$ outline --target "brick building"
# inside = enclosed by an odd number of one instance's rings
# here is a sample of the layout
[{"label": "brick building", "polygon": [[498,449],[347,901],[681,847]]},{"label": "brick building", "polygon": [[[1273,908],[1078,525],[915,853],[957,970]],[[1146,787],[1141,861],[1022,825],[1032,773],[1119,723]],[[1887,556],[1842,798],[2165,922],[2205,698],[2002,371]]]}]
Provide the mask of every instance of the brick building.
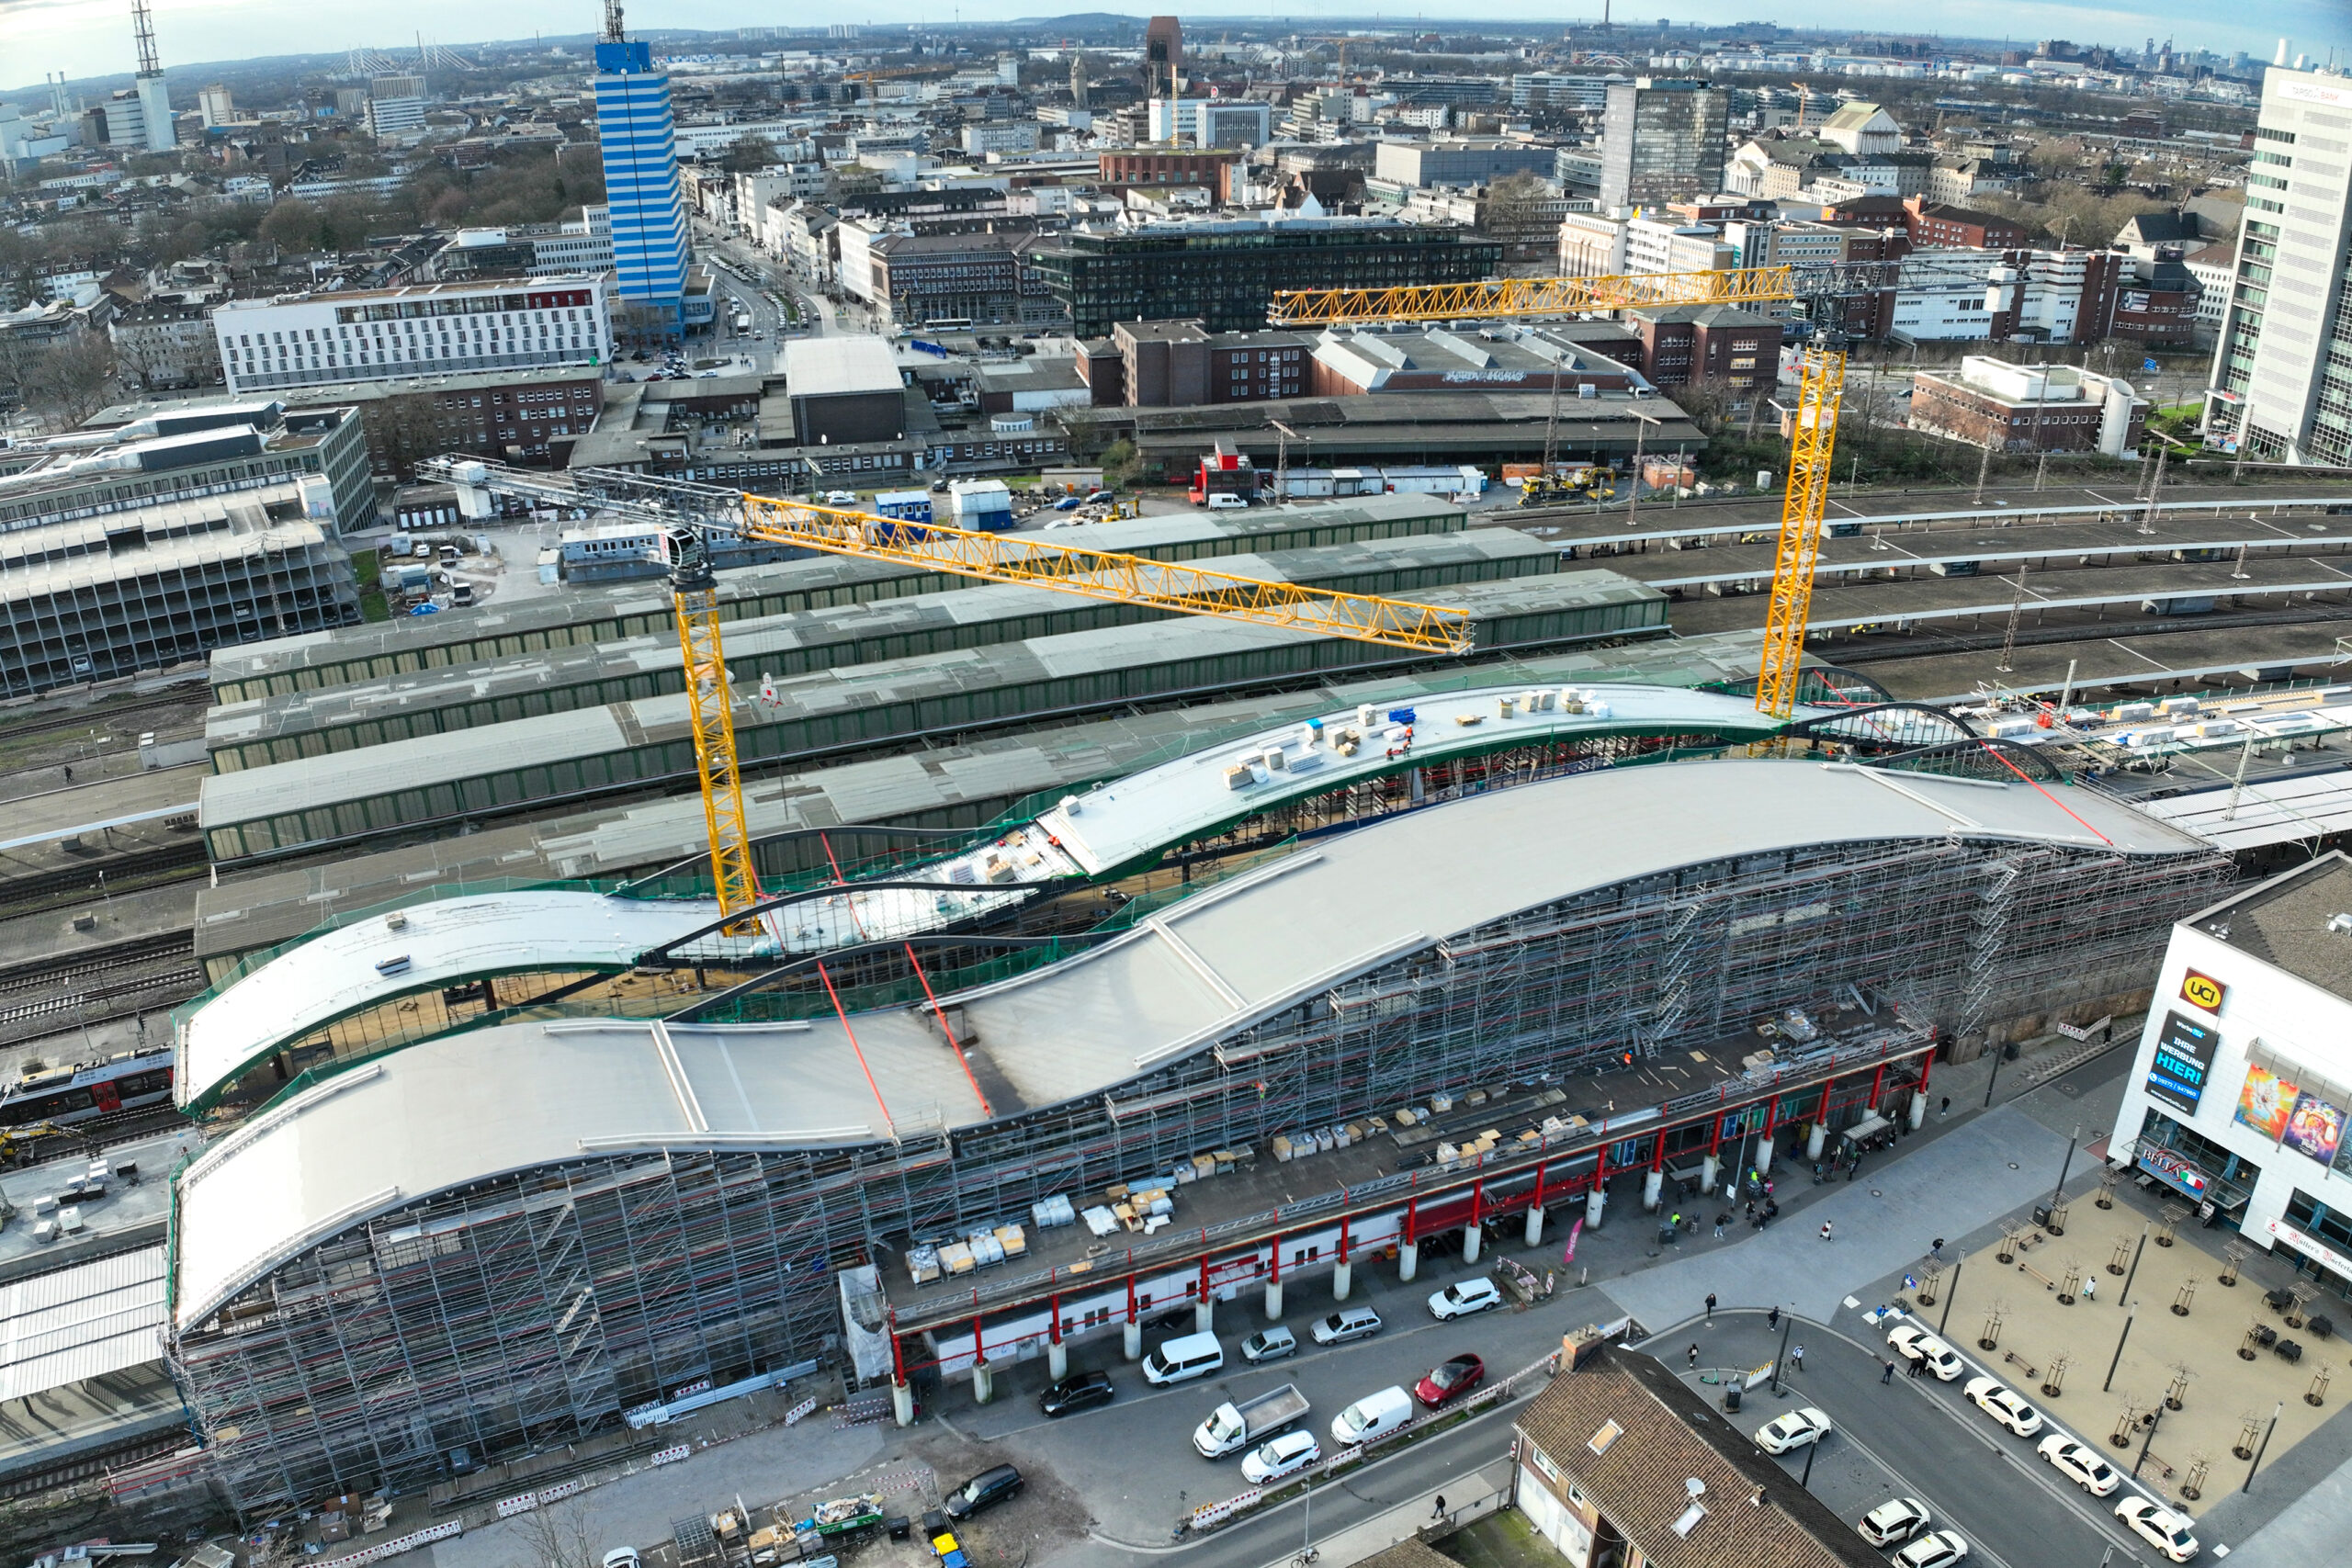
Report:
[{"label": "brick building", "polygon": [[1238,149],[1183,150],[1133,148],[1100,152],[1098,164],[1098,183],[1106,192],[1120,193],[1130,187],[1204,186],[1215,192],[1220,204],[1233,200],[1232,188],[1242,155]]},{"label": "brick building", "polygon": [[2160,245],[2153,260],[2140,262],[2121,277],[2116,292],[2110,329],[2112,334],[2159,346],[2186,346],[2197,333],[2204,286],[2184,263],[2182,245]]},{"label": "brick building", "polygon": [[1661,388],[1719,383],[1738,391],[1776,384],[1782,330],[1779,321],[1727,305],[1650,307],[1628,312],[1644,349],[1640,363],[1651,381]]},{"label": "brick building", "polygon": [[[1075,366],[1093,407],[1174,407],[1261,401],[1306,396],[1341,398],[1411,392],[1549,392],[1555,378],[1565,397],[1589,398],[1626,392],[1642,384],[1643,340],[1623,323],[1604,321],[1548,322],[1539,327],[1505,324],[1480,330],[1428,327],[1404,333],[1208,333],[1198,320],[1118,323],[1108,337],[1080,344]],[[1719,347],[1731,340],[1718,332]]]},{"label": "brick building", "polygon": [[1118,322],[1110,336],[1107,354],[1091,347],[1079,357],[1080,374],[1088,381],[1092,406],[1165,407],[1263,400],[1300,395],[1306,389],[1309,337],[1289,333],[1211,333],[1199,320]]},{"label": "brick building", "polygon": [[2021,224],[1998,216],[1932,202],[1920,196],[1902,200],[1903,221],[1914,248],[1940,247],[1971,247],[1998,249],[2024,249],[2030,243],[2030,235]]},{"label": "brick building", "polygon": [[1975,355],[1962,359],[1957,372],[1916,373],[1907,420],[1910,426],[1970,445],[2005,451],[2096,452],[2120,457],[2138,450],[2148,406],[2127,379],[2062,365],[2018,365]]}]

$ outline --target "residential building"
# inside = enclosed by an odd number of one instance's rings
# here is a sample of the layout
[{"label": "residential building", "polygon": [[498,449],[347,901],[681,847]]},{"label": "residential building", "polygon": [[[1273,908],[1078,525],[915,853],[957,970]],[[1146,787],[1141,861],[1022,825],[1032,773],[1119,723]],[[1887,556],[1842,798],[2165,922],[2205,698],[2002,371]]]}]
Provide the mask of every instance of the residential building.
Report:
[{"label": "residential building", "polygon": [[1153,97],[1148,107],[1148,136],[1154,143],[1171,144],[1182,141],[1200,148],[1241,148],[1264,146],[1272,140],[1272,107],[1267,102],[1239,99],[1201,99]]},{"label": "residential building", "polygon": [[213,323],[228,383],[232,393],[277,391],[343,382],[565,365],[595,367],[611,360],[613,333],[603,276],[559,276],[512,281],[436,284],[230,301],[213,311]]},{"label": "residential building", "polygon": [[1972,355],[1962,359],[1957,371],[1917,372],[1907,414],[1909,426],[1973,446],[2003,451],[2092,452],[2122,458],[2137,452],[2148,406],[2126,378],[2104,376],[2071,366],[2019,364]]},{"label": "residential building", "polygon": [[1442,186],[1478,186],[1512,174],[1530,173],[1550,177],[1555,171],[1558,149],[1518,141],[1489,139],[1462,139],[1430,141],[1385,141],[1375,144],[1374,175],[1410,188]]},{"label": "residential building", "polygon": [[1925,194],[1932,204],[1966,208],[1985,196],[2010,196],[2027,179],[2029,172],[2023,165],[1985,158],[1938,158],[1928,172],[1928,182]]},{"label": "residential building", "polygon": [[1122,149],[1098,154],[1098,182],[1106,191],[1122,192],[1129,187],[1198,186],[1212,190],[1219,201],[1231,200],[1232,181],[1239,165],[1240,153],[1227,150]]},{"label": "residential building", "polygon": [[668,73],[655,69],[646,42],[605,39],[594,47],[597,119],[619,300],[660,323],[664,335],[683,333],[683,301],[689,254],[689,238],[677,162]]},{"label": "residential building", "polygon": [[163,502],[243,492],[318,474],[327,480],[329,502],[322,516],[329,530],[367,527],[375,521],[376,504],[357,411],[344,406],[289,413],[275,400],[211,400],[154,406],[130,405],[100,412],[85,430],[47,441],[24,442],[0,452],[0,534],[126,512]]},{"label": "residential building", "polygon": [[1291,218],[1264,220],[1170,220],[1105,231],[1083,228],[1043,239],[1027,253],[1048,289],[1069,312],[1080,337],[1105,337],[1117,321],[1194,317],[1212,332],[1262,326],[1275,292],[1282,289],[1473,281],[1491,276],[1500,259],[1501,245],[1461,232],[1368,218]]},{"label": "residential building", "polygon": [[1849,1521],[1814,1495],[1702,1395],[1656,1358],[1610,1344],[1594,1327],[1564,1336],[1559,1371],[1515,1420],[1516,1506],[1536,1531],[1571,1563],[1741,1564],[1752,1568],[1883,1568],[1886,1560],[1865,1542]]},{"label": "residential building", "polygon": [[223,128],[235,122],[236,117],[232,90],[225,85],[215,84],[201,90],[198,100],[201,122],[206,130]]},{"label": "residential building", "polygon": [[203,304],[187,302],[175,296],[161,296],[119,309],[107,325],[107,335],[114,345],[119,377],[124,385],[148,390],[215,385],[222,381],[222,367],[209,310]]},{"label": "residential building", "polygon": [[1599,200],[1601,209],[1656,205],[1673,200],[1714,194],[1723,187],[1729,94],[1701,80],[1639,77],[1629,83],[1612,83],[1608,86],[1601,142],[1602,174]]},{"label": "residential building", "polygon": [[1039,146],[1040,126],[1033,119],[967,124],[961,128],[960,142],[963,152],[976,155],[1034,152]]},{"label": "residential building", "polygon": [[1645,218],[1635,218],[1626,222],[1624,271],[1632,273],[1679,273],[1725,270],[1737,265],[1737,250],[1715,225]]},{"label": "residential building", "polygon": [[418,139],[425,130],[428,104],[425,79],[418,74],[378,76],[369,83],[367,114],[369,132],[378,139],[401,141]]},{"label": "residential building", "polygon": [[458,451],[527,466],[564,467],[576,442],[595,428],[602,409],[603,372],[595,367],[555,367],[546,368],[463,372],[418,378],[359,380],[290,390],[282,396],[291,412],[342,405],[357,411],[371,471],[381,479],[406,479],[419,458]]},{"label": "residential building", "polygon": [[2157,347],[2186,347],[2196,338],[2202,285],[2185,265],[2182,246],[2168,244],[2155,247],[2155,254],[2148,260],[2134,259],[2123,269],[2109,329],[2109,333]]},{"label": "residential building", "polygon": [[218,648],[359,624],[358,592],[346,556],[328,542],[336,525],[331,488],[323,476],[305,474],[226,493],[159,501],[113,513],[0,533],[0,697],[19,698],[64,685],[117,679],[201,660]]},{"label": "residential building", "polygon": [[1736,392],[1776,385],[1782,333],[1780,321],[1726,304],[1642,307],[1628,313],[1628,321],[1643,344],[1642,370],[1653,384],[1668,389],[1691,385],[1723,385]]},{"label": "residential building", "polygon": [[1306,389],[1309,339],[1300,334],[1272,333],[1216,334],[1199,321],[1162,321],[1117,322],[1110,335],[1119,361],[1117,385],[1121,395],[1111,400],[1097,393],[1095,402],[1115,401],[1129,407],[1178,407],[1214,403],[1257,401],[1300,395]]},{"label": "residential building", "polygon": [[[2287,1262],[2327,1296],[2352,1300],[2352,1138],[2344,1135],[2352,1083],[2352,943],[2342,914],[2352,906],[2352,861],[2335,850],[2176,923],[2160,969],[2132,1068],[2126,1075],[2109,1158],[2195,1206],[2199,1221],[2229,1226]],[[2261,424],[2263,406],[2256,404],[2257,440],[2284,435]],[[2298,118],[2296,148],[2304,149],[2307,120]]]},{"label": "residential building", "polygon": [[2273,68],[2265,75],[2233,280],[2215,353],[2207,413],[2209,433],[2233,450],[2243,435],[2251,455],[2262,460],[2342,466],[2352,463],[2352,302],[2347,302],[2346,254],[2352,243],[2352,160],[2344,153],[2352,124],[2352,78],[2334,73]]}]

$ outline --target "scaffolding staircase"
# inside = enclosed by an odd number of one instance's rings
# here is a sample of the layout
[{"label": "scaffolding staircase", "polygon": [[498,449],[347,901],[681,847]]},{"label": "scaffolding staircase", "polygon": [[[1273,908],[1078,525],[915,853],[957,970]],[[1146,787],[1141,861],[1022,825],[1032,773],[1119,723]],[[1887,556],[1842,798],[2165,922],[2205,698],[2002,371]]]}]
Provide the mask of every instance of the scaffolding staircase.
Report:
[{"label": "scaffolding staircase", "polygon": [[1662,956],[1650,1026],[1642,1035],[1641,1055],[1651,1059],[1690,1026],[1690,1005],[1693,991],[1693,974],[1698,965],[1702,907],[1694,902],[1675,908],[1661,939]]},{"label": "scaffolding staircase", "polygon": [[2021,856],[2004,858],[1970,916],[1973,929],[1967,940],[1969,961],[1955,1032],[1961,1039],[1978,1031],[1990,1015],[2002,959],[2007,946],[2011,919],[2026,869]]}]

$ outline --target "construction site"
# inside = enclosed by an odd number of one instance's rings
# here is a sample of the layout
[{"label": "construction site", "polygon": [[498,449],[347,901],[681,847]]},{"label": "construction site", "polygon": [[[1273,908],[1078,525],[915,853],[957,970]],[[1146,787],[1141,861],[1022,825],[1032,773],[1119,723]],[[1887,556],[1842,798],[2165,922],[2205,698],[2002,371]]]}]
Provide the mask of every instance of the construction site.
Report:
[{"label": "construction site", "polygon": [[[101,1141],[168,1134],[169,1204],[100,1224],[108,1255],[153,1260],[165,1352],[109,1367],[182,1401],[201,1452],[163,1459],[154,1424],[91,1433],[125,1493],[200,1482],[248,1512],[445,1480],[455,1450],[481,1464],[561,1448],[644,1412],[824,1364],[907,1422],[942,1378],[989,1379],[1096,1337],[1138,1357],[1146,1321],[1309,1286],[1345,1300],[1361,1269],[1411,1280],[1426,1247],[1477,1251],[1495,1226],[1534,1240],[1570,1210],[1591,1228],[1874,1120],[1918,1124],[1938,1062],[1966,1061],[2027,1028],[2132,1010],[2176,919],[2213,900],[2249,853],[2305,840],[2312,806],[2244,845],[2144,803],[2184,767],[2270,802],[2344,725],[2239,726],[2242,753],[2118,712],[2117,687],[2224,674],[2278,714],[2322,713],[2340,579],[2308,568],[2346,547],[2352,485],[2112,498],[2059,491],[1998,513],[1980,498],[1835,496],[1836,355],[1815,355],[1782,502],[1472,511],[1432,496],[1383,496],[1096,524],[1081,535],[981,535],[625,475],[556,481],[459,459],[440,470],[476,506],[565,484],[564,503],[668,521],[674,580],[250,644],[215,656],[196,761],[42,799],[0,869],[34,915],[84,897],[57,845],[133,877],[62,949],[21,922],[27,987],[75,983],[93,942],[132,951],[138,1021],[171,1035],[170,1105],[104,1111]],[[698,530],[795,546],[808,557],[714,575],[697,567]],[[2227,581],[2251,626],[2223,635],[2141,628]],[[112,1288],[89,1235],[37,1257],[95,1300]],[[2206,635],[2230,644],[2200,665],[2172,652]]]}]

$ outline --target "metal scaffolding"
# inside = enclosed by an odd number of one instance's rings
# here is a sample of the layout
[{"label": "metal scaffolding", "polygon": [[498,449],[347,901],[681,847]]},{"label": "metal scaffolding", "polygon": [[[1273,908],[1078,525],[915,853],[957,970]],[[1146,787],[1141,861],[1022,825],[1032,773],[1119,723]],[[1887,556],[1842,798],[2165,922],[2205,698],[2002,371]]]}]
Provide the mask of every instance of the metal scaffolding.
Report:
[{"label": "metal scaffolding", "polygon": [[[726,1382],[826,1353],[841,1331],[836,1270],[1062,1195],[1170,1168],[1178,1159],[1494,1084],[1561,1082],[1623,1061],[1717,1042],[1782,1009],[1894,1005],[1901,1020],[1953,1034],[2141,984],[2175,919],[2212,900],[2232,872],[2211,853],[2143,854],[1957,835],[1808,846],[1679,867],[1520,911],[1302,997],[1274,1017],[1144,1071],[1103,1094],[969,1127],[846,1148],[593,1155],[428,1195],[292,1256],[173,1338],[172,1363],[232,1500],[252,1510],[380,1485],[414,1489],[442,1478],[451,1449],[491,1461],[574,1440],[692,1382]],[[1480,766],[1559,766],[1564,759],[1497,755]]]}]

